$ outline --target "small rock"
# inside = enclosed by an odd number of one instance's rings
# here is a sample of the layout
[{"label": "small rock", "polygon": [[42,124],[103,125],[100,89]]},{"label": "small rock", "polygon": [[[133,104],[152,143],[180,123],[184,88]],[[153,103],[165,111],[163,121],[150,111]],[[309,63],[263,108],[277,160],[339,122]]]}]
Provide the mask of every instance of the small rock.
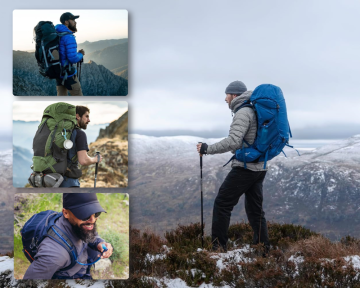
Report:
[{"label": "small rock", "polygon": [[106,269],[112,265],[111,260],[107,258],[103,259],[102,259],[98,261],[95,265],[95,271],[102,271]]}]

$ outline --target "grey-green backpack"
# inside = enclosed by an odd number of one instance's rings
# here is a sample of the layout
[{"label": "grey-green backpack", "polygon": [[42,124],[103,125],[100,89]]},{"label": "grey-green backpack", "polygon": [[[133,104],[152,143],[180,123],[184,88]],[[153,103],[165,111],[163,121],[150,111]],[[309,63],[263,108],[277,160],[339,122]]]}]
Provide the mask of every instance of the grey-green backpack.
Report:
[{"label": "grey-green backpack", "polygon": [[[32,175],[34,180],[36,175],[39,180],[38,180],[36,185],[29,179],[30,184],[34,187],[54,187],[51,185],[44,185],[44,181],[43,176],[49,173],[50,177],[46,179],[51,182],[54,181],[55,187],[62,184],[58,181],[60,177],[63,182],[63,177],[69,171],[68,166],[68,151],[69,147],[67,144],[71,143],[70,138],[77,124],[76,117],[76,107],[70,104],[62,102],[59,102],[48,106],[43,113],[43,117],[33,140],[33,147],[34,155],[32,159],[33,160],[33,164],[32,168],[34,172]],[[77,162],[77,156],[75,155],[72,160],[71,162]]]}]

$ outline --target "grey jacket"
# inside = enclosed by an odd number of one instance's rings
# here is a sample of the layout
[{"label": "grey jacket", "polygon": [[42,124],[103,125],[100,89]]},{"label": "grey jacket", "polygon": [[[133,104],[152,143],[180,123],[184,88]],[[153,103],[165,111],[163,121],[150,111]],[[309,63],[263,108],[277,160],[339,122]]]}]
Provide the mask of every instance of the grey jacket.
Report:
[{"label": "grey jacket", "polygon": [[[217,154],[231,151],[234,155],[236,150],[242,147],[243,139],[245,139],[250,145],[254,143],[256,137],[257,129],[257,121],[255,113],[252,108],[248,107],[244,107],[237,112],[234,116],[230,127],[229,136],[226,138],[214,144],[208,146],[207,150],[207,154]],[[230,104],[230,108],[232,112],[246,101],[249,100],[252,93],[252,91],[247,91],[233,99]],[[254,171],[266,171],[268,167],[264,168],[264,162],[260,162],[256,163],[246,163],[248,169]],[[232,162],[231,167],[244,167],[244,163],[234,159]],[[245,143],[245,147],[247,146]]]},{"label": "grey jacket", "polygon": [[[59,244],[50,238],[46,237],[41,243],[34,260],[29,267],[26,272],[23,279],[51,279],[55,273],[61,269],[66,267],[71,264],[70,254]],[[54,223],[67,234],[76,248],[78,256],[78,261],[81,263],[87,263],[88,255],[88,250],[90,247],[73,233],[71,225],[65,217],[62,216]],[[85,274],[87,267],[79,264],[66,271],[60,272],[57,274],[69,278],[78,273]],[[96,246],[100,243],[105,241],[98,236],[94,243]]]}]

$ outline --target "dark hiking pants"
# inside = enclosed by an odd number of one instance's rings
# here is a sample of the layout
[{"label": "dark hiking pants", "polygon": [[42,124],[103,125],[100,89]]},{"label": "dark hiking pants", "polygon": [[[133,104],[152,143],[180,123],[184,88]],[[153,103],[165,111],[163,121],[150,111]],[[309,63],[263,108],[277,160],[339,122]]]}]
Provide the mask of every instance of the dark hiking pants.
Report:
[{"label": "dark hiking pants", "polygon": [[264,216],[265,214],[262,208],[263,198],[263,193],[262,189],[266,171],[253,171],[239,167],[234,167],[228,174],[220,188],[214,203],[212,227],[212,239],[214,248],[220,246],[226,249],[226,244],[228,240],[228,235],[227,235],[230,222],[231,213],[234,207],[238,202],[241,196],[245,193],[245,208],[248,219],[254,233],[253,240],[253,244],[258,244],[260,237],[260,242],[264,244],[266,248],[269,248],[269,241],[266,220]]}]

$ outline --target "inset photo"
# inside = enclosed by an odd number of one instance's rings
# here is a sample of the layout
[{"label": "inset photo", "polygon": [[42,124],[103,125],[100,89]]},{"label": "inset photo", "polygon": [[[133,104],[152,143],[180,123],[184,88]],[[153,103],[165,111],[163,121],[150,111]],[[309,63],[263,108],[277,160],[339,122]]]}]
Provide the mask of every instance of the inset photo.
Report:
[{"label": "inset photo", "polygon": [[110,188],[127,187],[128,183],[128,106],[126,101],[110,102],[91,102],[87,101],[65,102],[41,101],[16,101],[13,105],[13,186],[17,188],[25,187],[30,188],[67,188],[71,187],[86,188]]},{"label": "inset photo", "polygon": [[126,96],[128,92],[128,14],[127,10],[86,10],[69,9],[65,10],[13,10],[13,96]]},{"label": "inset photo", "polygon": [[129,196],[125,193],[24,193],[15,195],[14,212],[14,279],[128,279],[129,275]]}]

